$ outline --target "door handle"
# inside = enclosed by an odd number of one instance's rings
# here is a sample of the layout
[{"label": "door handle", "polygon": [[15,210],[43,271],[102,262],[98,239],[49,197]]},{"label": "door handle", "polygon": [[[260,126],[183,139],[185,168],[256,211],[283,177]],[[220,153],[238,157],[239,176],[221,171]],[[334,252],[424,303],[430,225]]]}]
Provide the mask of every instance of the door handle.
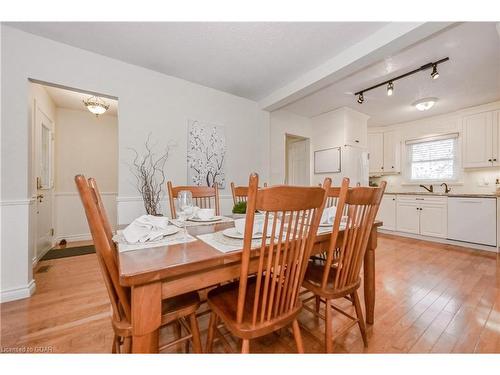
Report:
[{"label": "door handle", "polygon": [[41,204],[43,197],[44,199],[44,195],[42,194],[37,195],[36,197]]}]

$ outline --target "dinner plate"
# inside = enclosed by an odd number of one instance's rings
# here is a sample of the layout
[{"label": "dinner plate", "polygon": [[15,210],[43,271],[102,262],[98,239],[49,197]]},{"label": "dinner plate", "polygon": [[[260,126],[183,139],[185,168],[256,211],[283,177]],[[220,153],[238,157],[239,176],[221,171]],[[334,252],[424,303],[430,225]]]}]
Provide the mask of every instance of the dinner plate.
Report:
[{"label": "dinner plate", "polygon": [[[227,237],[237,239],[244,239],[244,234],[239,233],[236,229],[237,228],[231,227],[233,228],[228,228],[222,231],[223,235],[224,235]],[[262,235],[257,233],[258,234],[254,234],[253,239],[257,239],[262,237]]]},{"label": "dinner plate", "polygon": [[189,221],[198,222],[214,222],[222,220],[223,217],[221,216],[214,216],[213,218],[207,219],[206,220],[194,217],[188,219]]}]

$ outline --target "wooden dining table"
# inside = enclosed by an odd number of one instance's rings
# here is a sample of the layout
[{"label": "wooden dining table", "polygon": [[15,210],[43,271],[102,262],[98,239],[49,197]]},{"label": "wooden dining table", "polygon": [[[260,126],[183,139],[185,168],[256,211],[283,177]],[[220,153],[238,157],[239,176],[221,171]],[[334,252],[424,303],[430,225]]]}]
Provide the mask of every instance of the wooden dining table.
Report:
[{"label": "wooden dining table", "polygon": [[[131,287],[132,353],[158,353],[158,342],[162,311],[162,300],[167,298],[202,289],[239,278],[240,274],[241,251],[225,253],[218,250],[198,238],[196,241],[166,246],[154,247],[138,250],[119,252],[118,259],[121,286]],[[364,295],[367,324],[374,324],[375,289],[375,250],[377,246],[377,228],[383,224],[377,221],[372,229],[365,254],[363,267]],[[187,227],[189,234],[195,237],[202,234],[217,232],[233,226],[233,222]],[[311,255],[318,254],[328,249],[331,233],[317,234],[314,247]],[[341,246],[343,240],[342,231],[340,231],[337,246]],[[250,265],[257,269],[256,259]]]}]

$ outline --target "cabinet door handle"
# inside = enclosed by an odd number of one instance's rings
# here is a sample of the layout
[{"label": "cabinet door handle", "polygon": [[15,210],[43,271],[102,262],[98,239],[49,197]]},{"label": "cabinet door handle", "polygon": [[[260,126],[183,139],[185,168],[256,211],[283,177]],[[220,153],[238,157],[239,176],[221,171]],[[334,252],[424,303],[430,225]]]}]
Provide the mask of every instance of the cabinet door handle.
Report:
[{"label": "cabinet door handle", "polygon": [[488,159],[489,162],[492,162],[492,159]]},{"label": "cabinet door handle", "polygon": [[492,160],[495,162],[498,160],[495,158]]},{"label": "cabinet door handle", "polygon": [[385,169],[383,168],[385,167],[381,166],[381,170]]},{"label": "cabinet door handle", "polygon": [[359,143],[359,140],[355,140],[355,143]]}]

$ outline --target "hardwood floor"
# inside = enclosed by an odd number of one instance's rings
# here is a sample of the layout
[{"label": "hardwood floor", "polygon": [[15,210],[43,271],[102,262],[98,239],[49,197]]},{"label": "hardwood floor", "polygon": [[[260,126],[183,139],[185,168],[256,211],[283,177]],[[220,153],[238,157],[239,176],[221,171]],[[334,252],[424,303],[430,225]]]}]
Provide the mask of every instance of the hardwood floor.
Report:
[{"label": "hardwood floor", "polygon": [[[376,254],[377,276],[377,297],[374,326],[368,326],[369,347],[364,349],[359,329],[354,328],[335,341],[334,350],[339,353],[441,353],[462,352],[500,353],[500,259],[497,255],[458,247],[381,234]],[[110,352],[113,333],[110,324],[110,307],[104,284],[101,278],[95,254],[40,262],[39,266],[50,266],[45,272],[35,273],[37,291],[33,298],[1,304],[1,350],[6,351],[23,351],[91,353]],[[294,353],[296,348],[291,329],[251,341],[250,352]],[[306,352],[322,352],[324,347],[323,338],[323,322],[305,310],[299,317]],[[334,313],[333,323],[335,331],[340,331],[348,319]],[[208,323],[208,314],[199,318],[204,344]],[[226,335],[228,341],[234,350],[241,345],[230,335]],[[174,330],[167,330],[161,334],[161,341],[171,338]],[[220,341],[214,346],[215,352],[224,352],[224,347]],[[342,301],[343,305],[348,306],[348,301]]]}]

